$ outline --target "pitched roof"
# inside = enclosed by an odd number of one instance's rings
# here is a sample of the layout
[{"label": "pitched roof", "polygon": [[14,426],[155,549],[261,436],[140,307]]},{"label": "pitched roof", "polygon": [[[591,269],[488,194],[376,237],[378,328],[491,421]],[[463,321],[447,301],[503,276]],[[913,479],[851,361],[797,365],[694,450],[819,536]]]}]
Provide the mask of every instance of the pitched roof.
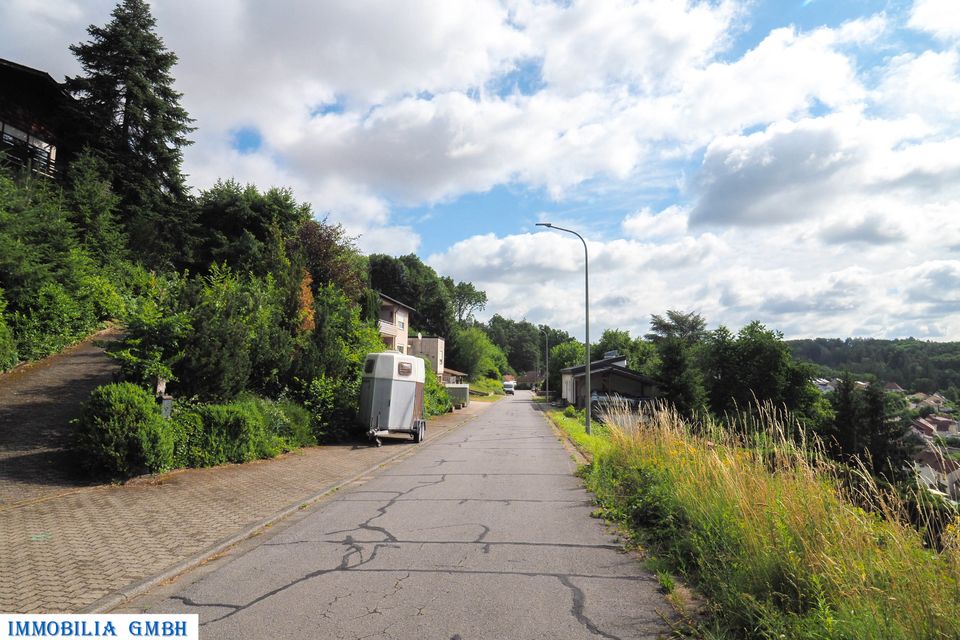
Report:
[{"label": "pitched roof", "polygon": [[378,295],[383,299],[387,301],[403,307],[411,311],[416,311],[414,308],[404,303],[390,297],[378,291]]},{"label": "pitched roof", "polygon": [[940,451],[933,451],[926,449],[917,454],[914,459],[918,464],[930,467],[939,473],[950,474],[960,470],[960,463],[952,459],[947,457]]},{"label": "pitched roof", "polygon": [[[616,356],[595,361],[591,361],[591,371],[596,370],[599,368],[619,362],[625,362],[627,358],[624,356]],[[564,368],[560,370],[561,374],[567,373],[576,375],[580,373],[584,373],[586,367],[585,364]]]}]

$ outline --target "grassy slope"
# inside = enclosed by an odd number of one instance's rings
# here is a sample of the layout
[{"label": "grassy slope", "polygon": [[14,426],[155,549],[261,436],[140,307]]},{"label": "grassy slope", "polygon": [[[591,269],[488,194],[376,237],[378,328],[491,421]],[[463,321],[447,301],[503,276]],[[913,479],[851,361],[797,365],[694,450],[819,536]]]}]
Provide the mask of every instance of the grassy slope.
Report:
[{"label": "grassy slope", "polygon": [[627,525],[676,572],[698,587],[707,597],[719,627],[735,637],[786,638],[960,638],[960,521],[944,533],[942,554],[926,549],[921,535],[904,520],[900,503],[867,482],[867,494],[855,497],[879,505],[875,513],[864,512],[842,491],[833,466],[814,451],[800,449],[776,434],[783,432],[775,417],[768,421],[766,435],[753,437],[750,447],[717,426],[707,435],[695,436],[676,416],[662,411],[644,424],[627,415],[613,416],[618,428],[597,430],[588,437],[579,421],[551,411],[550,417],[595,459],[584,474],[607,517]]}]

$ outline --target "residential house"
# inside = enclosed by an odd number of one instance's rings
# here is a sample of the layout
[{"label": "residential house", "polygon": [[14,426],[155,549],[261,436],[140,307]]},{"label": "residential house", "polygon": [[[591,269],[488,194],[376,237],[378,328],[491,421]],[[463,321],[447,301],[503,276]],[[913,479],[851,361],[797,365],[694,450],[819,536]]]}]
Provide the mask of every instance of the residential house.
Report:
[{"label": "residential house", "polygon": [[926,417],[926,420],[936,428],[938,435],[945,436],[954,436],[958,435],[958,425],[957,421],[947,416],[932,414]]},{"label": "residential house", "polygon": [[907,396],[909,408],[913,410],[924,409],[932,409],[938,412],[949,412],[953,409],[947,406],[947,399],[939,393],[929,394],[930,395],[920,392]]},{"label": "residential house", "polygon": [[821,393],[827,393],[835,391],[836,385],[835,381],[830,379],[822,378],[814,378],[813,381],[814,384],[818,389]]},{"label": "residential house", "polygon": [[927,419],[923,417],[914,419],[911,423],[911,427],[917,434],[926,439],[932,439],[937,433],[937,427]]},{"label": "residential house", "polygon": [[960,498],[960,463],[946,456],[942,451],[926,449],[915,455],[914,466],[919,480],[933,492],[944,495],[955,500]]},{"label": "residential house", "polygon": [[[626,356],[615,355],[601,360],[591,362],[590,396],[594,401],[608,399],[617,396],[635,402],[654,398],[658,393],[656,381],[638,372],[628,369]],[[582,409],[586,404],[586,365],[561,369],[561,397],[563,401]]]},{"label": "residential house", "polygon": [[423,337],[419,335],[414,338],[409,338],[408,342],[409,346],[408,354],[420,357],[428,358],[432,365],[434,374],[442,381],[443,377],[445,358],[444,354],[445,346],[445,339],[438,337]]},{"label": "residential house", "polygon": [[906,395],[907,391],[894,382],[887,382],[884,387],[884,391],[890,393],[896,393]]},{"label": "residential house", "polygon": [[78,146],[76,137],[83,128],[77,125],[78,115],[73,98],[48,73],[0,58],[0,155],[4,162],[28,168],[37,173],[49,177],[58,177],[62,174],[65,162]]},{"label": "residential house", "polygon": [[404,353],[408,353],[409,333],[409,321],[413,308],[384,294],[380,293],[379,330],[387,349]]}]

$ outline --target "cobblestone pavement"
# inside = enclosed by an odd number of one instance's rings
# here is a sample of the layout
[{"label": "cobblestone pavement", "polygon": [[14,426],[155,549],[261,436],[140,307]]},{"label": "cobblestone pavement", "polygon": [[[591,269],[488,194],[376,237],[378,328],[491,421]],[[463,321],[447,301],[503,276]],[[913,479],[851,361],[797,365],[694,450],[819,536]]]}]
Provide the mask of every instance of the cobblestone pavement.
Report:
[{"label": "cobblestone pavement", "polygon": [[[0,506],[0,611],[23,613],[79,611],[112,592],[157,575],[285,509],[308,500],[404,452],[416,450],[409,440],[385,439],[382,449],[364,444],[312,447],[271,460],[206,469],[183,470],[154,477],[139,478],[124,485],[80,488],[63,494]],[[490,404],[474,402],[465,409],[429,422],[428,442],[486,410]]]},{"label": "cobblestone pavement", "polygon": [[98,345],[102,341],[114,339],[119,333],[116,329],[107,329],[59,354],[0,375],[0,508],[19,502],[56,494],[89,485],[90,481],[77,472],[75,462],[67,449],[74,429],[69,421],[79,414],[80,406],[93,388],[111,381],[117,366]]}]

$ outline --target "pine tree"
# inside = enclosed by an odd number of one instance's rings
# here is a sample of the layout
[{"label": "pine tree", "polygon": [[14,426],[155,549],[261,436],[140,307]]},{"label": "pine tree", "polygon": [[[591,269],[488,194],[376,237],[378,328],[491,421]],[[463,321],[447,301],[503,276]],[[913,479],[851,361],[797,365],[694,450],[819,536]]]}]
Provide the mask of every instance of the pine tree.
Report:
[{"label": "pine tree", "polygon": [[157,261],[170,253],[178,225],[174,218],[187,210],[184,178],[181,172],[182,148],[191,142],[185,137],[193,130],[189,116],[179,103],[182,95],[173,88],[174,81],[171,70],[177,61],[176,54],[167,50],[155,30],[156,22],[144,0],[121,0],[112,13],[113,19],[104,28],[92,24],[88,29],[90,41],[69,47],[82,65],[85,75],[67,79],[67,87],[77,98],[90,123],[86,142],[112,167],[114,192],[121,198],[120,215],[130,234],[132,245],[154,254],[147,257]]}]

